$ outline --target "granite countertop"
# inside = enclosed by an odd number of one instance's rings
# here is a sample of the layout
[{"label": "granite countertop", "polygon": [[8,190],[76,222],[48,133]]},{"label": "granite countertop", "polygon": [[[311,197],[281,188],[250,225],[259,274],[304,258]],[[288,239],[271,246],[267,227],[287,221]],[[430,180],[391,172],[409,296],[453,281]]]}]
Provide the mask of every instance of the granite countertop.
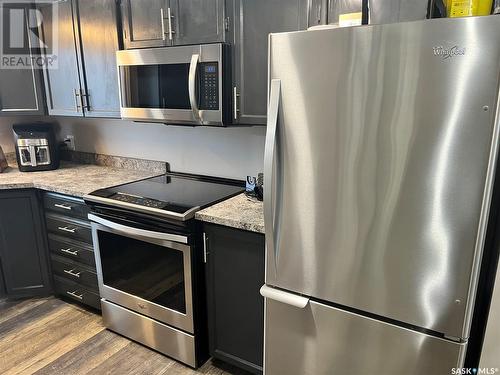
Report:
[{"label": "granite countertop", "polygon": [[243,193],[200,211],[196,213],[196,219],[202,221],[259,233],[265,233],[264,226],[263,203],[253,198],[249,198]]},{"label": "granite countertop", "polygon": [[2,173],[0,173],[0,190],[12,189],[35,188],[74,196],[81,197],[95,190],[135,181],[159,175],[158,171],[148,171],[125,169],[114,167],[84,164],[80,164],[62,161],[59,169],[51,171],[37,172],[21,172],[14,166],[10,167]]}]

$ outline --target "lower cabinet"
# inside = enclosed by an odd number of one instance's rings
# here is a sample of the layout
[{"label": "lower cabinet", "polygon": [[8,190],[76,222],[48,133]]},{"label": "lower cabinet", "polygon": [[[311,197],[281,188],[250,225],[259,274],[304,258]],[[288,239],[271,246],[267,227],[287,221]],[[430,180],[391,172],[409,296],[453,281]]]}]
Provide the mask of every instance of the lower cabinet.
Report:
[{"label": "lower cabinet", "polygon": [[97,276],[90,225],[87,217],[89,210],[82,199],[54,193],[44,193],[44,203],[50,258],[56,295],[67,298],[100,310],[100,301]]},{"label": "lower cabinet", "polygon": [[206,259],[207,295],[209,327],[209,344],[212,357],[222,360],[256,374],[262,374],[263,359],[264,301],[259,292],[261,287],[264,283],[265,267],[265,254],[264,235],[256,233],[210,224],[204,224],[205,245],[207,254]]},{"label": "lower cabinet", "polygon": [[0,191],[0,293],[12,297],[31,297],[47,295],[51,293],[51,287],[47,256],[47,248],[42,215],[37,192],[33,190]]}]

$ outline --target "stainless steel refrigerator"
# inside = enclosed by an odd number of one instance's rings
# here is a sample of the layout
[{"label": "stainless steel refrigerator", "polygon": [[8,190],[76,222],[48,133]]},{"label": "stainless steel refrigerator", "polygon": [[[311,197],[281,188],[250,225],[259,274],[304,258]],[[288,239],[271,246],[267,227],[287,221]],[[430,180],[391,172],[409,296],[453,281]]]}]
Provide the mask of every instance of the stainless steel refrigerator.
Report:
[{"label": "stainless steel refrigerator", "polygon": [[496,166],[499,128],[500,18],[491,16],[457,19],[441,19],[385,25],[272,34],[269,40],[269,101],[265,164],[266,285],[260,290],[265,299],[265,374],[286,374],[385,374],[448,374],[463,364],[471,322]]}]

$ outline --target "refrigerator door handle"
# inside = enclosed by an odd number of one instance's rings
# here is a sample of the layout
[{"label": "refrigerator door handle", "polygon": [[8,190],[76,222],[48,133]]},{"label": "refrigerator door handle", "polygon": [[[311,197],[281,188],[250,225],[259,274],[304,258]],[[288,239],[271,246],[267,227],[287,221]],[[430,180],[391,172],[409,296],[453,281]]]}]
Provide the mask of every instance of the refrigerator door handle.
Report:
[{"label": "refrigerator door handle", "polygon": [[263,285],[260,290],[260,294],[265,298],[271,299],[279,302],[299,308],[303,309],[307,306],[309,302],[309,298],[270,287],[266,285]]},{"label": "refrigerator door handle", "polygon": [[275,220],[275,212],[280,210],[275,208],[275,203],[273,200],[273,194],[275,190],[273,182],[275,178],[274,161],[275,163],[275,151],[277,142],[278,118],[281,93],[281,80],[277,79],[272,79],[270,87],[269,104],[268,108],[266,141],[265,145],[264,168],[264,219],[266,238],[267,255],[274,257],[274,263],[277,269],[277,258],[279,253],[276,238],[278,230]]}]

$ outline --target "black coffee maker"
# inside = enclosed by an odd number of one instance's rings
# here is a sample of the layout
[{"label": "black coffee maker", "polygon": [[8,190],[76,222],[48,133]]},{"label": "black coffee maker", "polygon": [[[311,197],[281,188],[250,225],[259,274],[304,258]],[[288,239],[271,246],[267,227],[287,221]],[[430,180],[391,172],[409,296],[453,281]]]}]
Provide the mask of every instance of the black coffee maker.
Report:
[{"label": "black coffee maker", "polygon": [[19,170],[23,172],[42,171],[53,170],[58,168],[60,163],[58,146],[56,142],[54,130],[52,124],[44,123],[35,123],[31,124],[17,124],[13,125],[13,130],[15,138],[15,146],[18,165]]}]

